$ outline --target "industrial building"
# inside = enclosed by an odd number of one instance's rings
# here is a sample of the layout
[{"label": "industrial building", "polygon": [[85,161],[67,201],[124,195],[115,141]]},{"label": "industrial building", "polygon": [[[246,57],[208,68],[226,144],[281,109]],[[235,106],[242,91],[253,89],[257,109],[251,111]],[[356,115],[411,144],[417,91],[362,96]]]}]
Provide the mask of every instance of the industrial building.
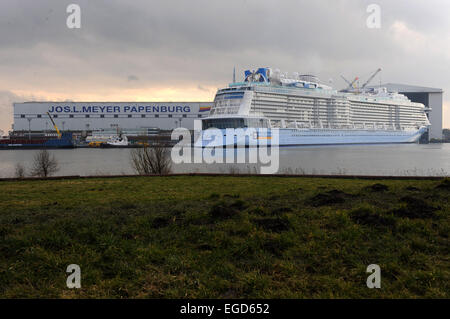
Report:
[{"label": "industrial building", "polygon": [[139,130],[143,128],[156,128],[162,130],[171,130],[177,127],[184,127],[192,130],[194,126],[194,120],[206,116],[211,108],[212,102],[87,102],[27,102],[23,103],[14,103],[14,118],[13,131],[25,131],[40,132],[54,129],[47,114],[48,111],[61,130],[74,132],[117,129]]},{"label": "industrial building", "polygon": [[387,83],[372,87],[386,87],[391,92],[396,92],[406,95],[411,101],[424,104],[429,109],[427,113],[431,126],[428,136],[429,139],[442,139],[443,137],[442,133],[443,127],[443,90],[438,88],[433,88],[403,84]]},{"label": "industrial building", "polygon": [[[53,130],[51,123],[46,113],[49,112],[61,130],[76,132],[87,131],[109,130],[118,128],[128,130],[141,130],[147,128],[154,128],[162,130],[171,130],[177,127],[184,127],[193,130],[194,120],[207,116],[214,102],[209,102],[71,102],[36,102],[14,103],[14,118],[13,131],[27,131],[39,132]],[[432,126],[425,139],[442,139],[443,113],[443,89],[392,83],[386,83],[375,87],[385,87],[391,92],[397,92],[405,95],[413,102],[423,103],[428,109],[427,114]]]}]

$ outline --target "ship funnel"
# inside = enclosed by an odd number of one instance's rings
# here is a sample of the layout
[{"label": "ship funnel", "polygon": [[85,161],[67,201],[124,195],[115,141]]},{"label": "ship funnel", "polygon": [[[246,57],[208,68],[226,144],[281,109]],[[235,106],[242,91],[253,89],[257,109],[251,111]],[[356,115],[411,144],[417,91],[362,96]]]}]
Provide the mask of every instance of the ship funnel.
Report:
[{"label": "ship funnel", "polygon": [[281,84],[281,73],[279,69],[273,69],[269,77],[269,81],[275,84]]}]

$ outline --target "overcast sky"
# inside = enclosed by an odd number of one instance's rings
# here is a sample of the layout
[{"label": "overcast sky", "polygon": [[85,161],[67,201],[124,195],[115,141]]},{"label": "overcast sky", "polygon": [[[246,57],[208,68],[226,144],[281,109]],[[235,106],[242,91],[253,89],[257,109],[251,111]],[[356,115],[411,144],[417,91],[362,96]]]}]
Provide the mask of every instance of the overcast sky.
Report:
[{"label": "overcast sky", "polygon": [[[345,87],[340,75],[365,79],[380,66],[383,70],[373,83],[395,82],[440,88],[450,93],[450,1],[446,0],[359,0],[189,0],[165,1],[139,0],[128,1],[122,0],[0,0],[0,128],[7,131],[12,127],[12,102],[29,100],[118,101],[211,101],[217,88],[227,85],[231,80],[234,65],[239,79],[244,69],[268,66],[291,72],[314,73],[325,81],[333,80],[333,86],[337,88]],[[371,2],[381,6],[381,29],[370,29],[366,27],[367,7]],[[68,29],[66,8],[71,2],[81,6],[81,29]],[[450,97],[444,92],[444,127],[450,127]]]}]

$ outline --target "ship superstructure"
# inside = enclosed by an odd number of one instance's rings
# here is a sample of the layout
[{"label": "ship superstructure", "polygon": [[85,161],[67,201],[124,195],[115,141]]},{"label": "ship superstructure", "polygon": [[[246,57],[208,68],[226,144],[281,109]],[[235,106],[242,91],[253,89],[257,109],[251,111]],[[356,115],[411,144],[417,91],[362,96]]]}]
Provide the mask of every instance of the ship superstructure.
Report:
[{"label": "ship superstructure", "polygon": [[[243,82],[232,83],[226,88],[217,91],[213,106],[208,117],[202,120],[202,129],[215,128],[221,129],[232,128],[280,128],[280,145],[342,144],[361,143],[399,143],[416,142],[430,124],[423,104],[411,102],[406,96],[393,92],[388,92],[385,88],[373,89],[366,89],[367,81],[361,90],[348,90],[338,91],[319,81],[314,75],[302,75],[295,73],[288,75],[269,68],[261,68],[255,71],[246,71]],[[208,146],[207,141],[202,141],[200,145]]]}]

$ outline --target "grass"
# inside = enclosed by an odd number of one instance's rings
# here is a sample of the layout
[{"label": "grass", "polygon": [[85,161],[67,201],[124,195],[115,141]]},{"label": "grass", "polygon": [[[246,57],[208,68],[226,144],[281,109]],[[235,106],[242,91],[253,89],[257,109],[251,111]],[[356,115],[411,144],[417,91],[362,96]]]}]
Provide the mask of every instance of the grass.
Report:
[{"label": "grass", "polygon": [[[7,298],[325,298],[449,298],[450,288],[449,231],[450,193],[449,180],[373,180],[310,178],[175,176],[171,177],[140,177],[0,182],[0,297]],[[67,289],[65,268],[70,264],[80,264],[82,276],[82,289]],[[366,283],[368,264],[378,264],[381,268],[381,289],[367,289]]]}]

